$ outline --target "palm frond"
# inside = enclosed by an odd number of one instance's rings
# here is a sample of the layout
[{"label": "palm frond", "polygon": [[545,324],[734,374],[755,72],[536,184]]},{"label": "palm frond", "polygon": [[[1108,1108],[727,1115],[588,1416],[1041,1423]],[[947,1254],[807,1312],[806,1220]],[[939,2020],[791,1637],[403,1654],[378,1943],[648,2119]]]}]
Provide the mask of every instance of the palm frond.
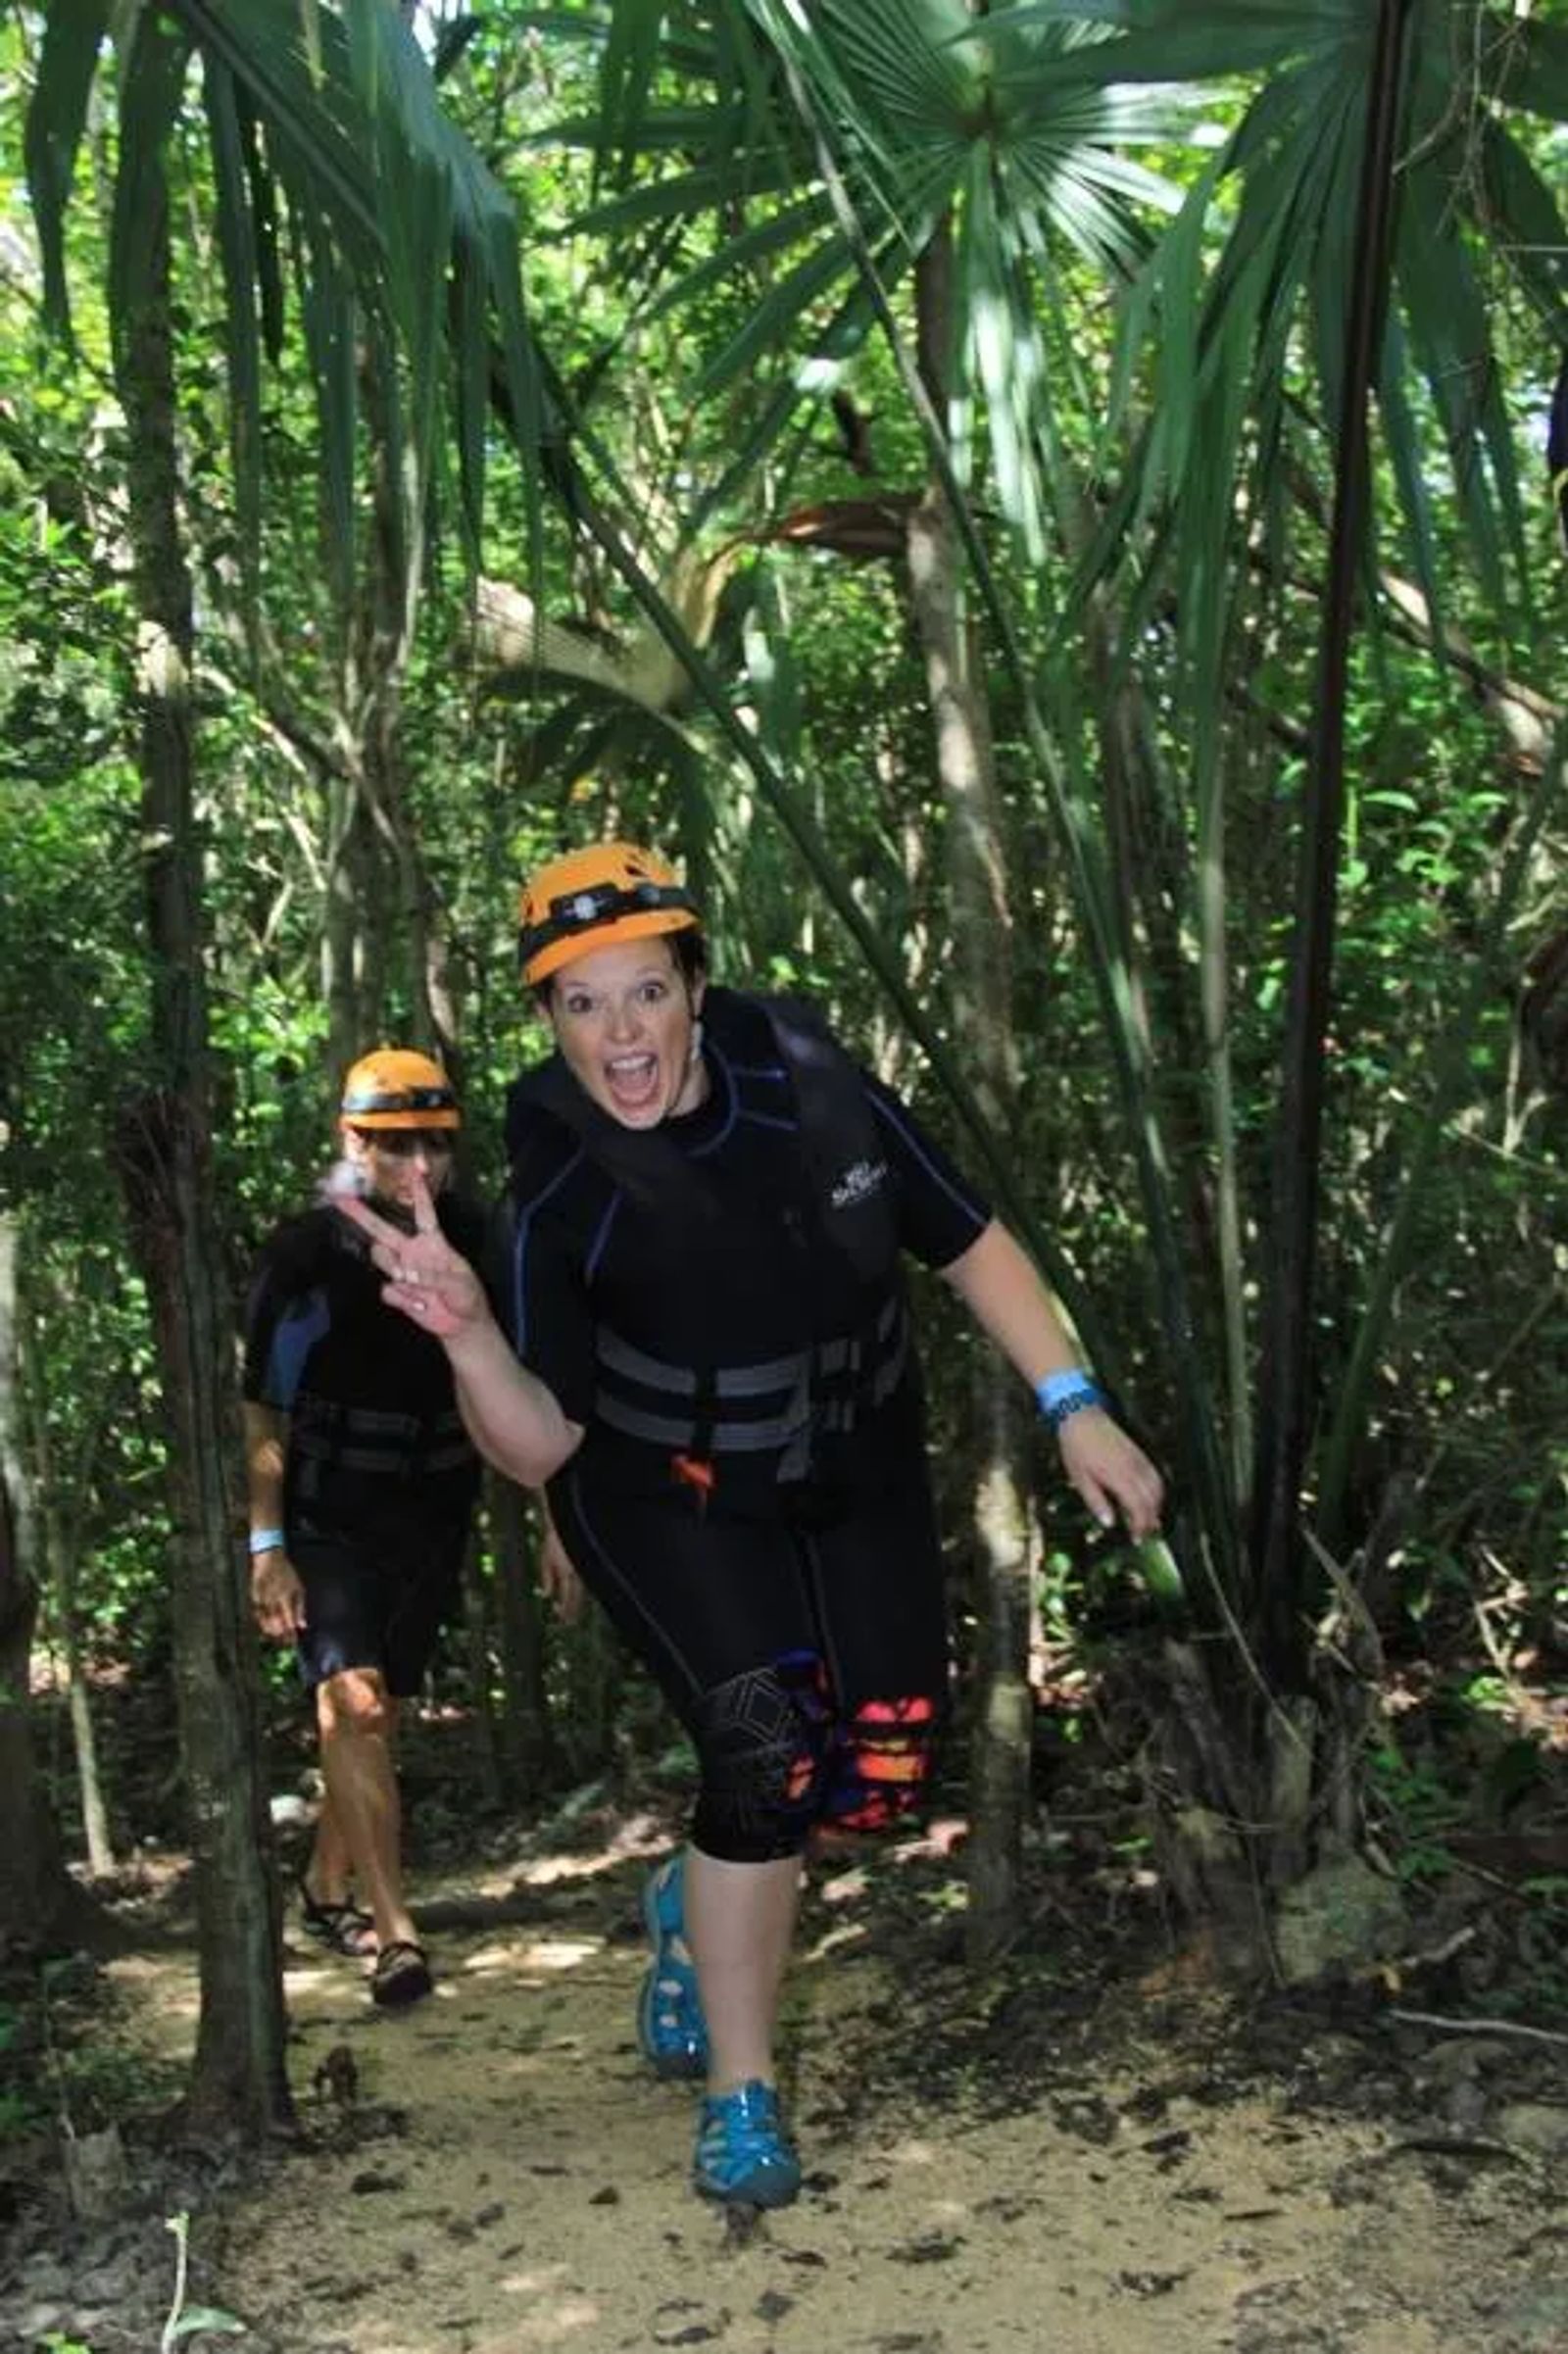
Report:
[{"label": "palm frond", "polygon": [[972,24],[962,37],[1004,40],[1023,29],[1087,24],[1113,31],[1116,37],[1103,43],[1104,56],[1096,58],[1081,48],[1064,68],[1064,78],[1106,78],[1121,82],[1204,81],[1280,69],[1292,59],[1339,37],[1365,13],[1348,0],[1206,0],[1200,10],[1189,0],[1027,0],[1024,6],[997,12],[980,26]]},{"label": "palm frond", "polygon": [[120,97],[121,144],[112,214],[109,262],[110,319],[122,343],[140,315],[161,244],[169,232],[165,147],[183,99],[190,50],[189,37],[159,15],[145,13],[139,22],[125,65]]},{"label": "palm frond", "polygon": [[604,170],[619,158],[622,174],[630,169],[660,63],[666,11],[661,0],[624,0],[613,9],[600,72],[600,111],[596,143],[597,169]]},{"label": "palm frond", "polygon": [[255,629],[255,585],[259,574],[262,512],[261,398],[262,347],[259,314],[261,268],[253,213],[254,185],[232,77],[224,67],[213,63],[204,76],[204,95],[210,128],[219,248],[225,290],[229,386],[230,447],[248,629]]},{"label": "palm frond", "polygon": [[[660,179],[589,209],[568,221],[566,233],[611,236],[655,221],[674,218],[694,218],[731,200],[736,190],[732,166],[720,160],[690,172]],[[788,168],[782,163],[748,176],[748,193],[755,195],[788,194],[792,181]]]},{"label": "palm frond", "polygon": [[1526,295],[1558,344],[1568,343],[1568,242],[1562,211],[1552,190],[1524,149],[1497,122],[1489,120],[1480,128],[1480,158],[1485,203],[1500,242]]},{"label": "palm frond", "polygon": [[26,120],[24,143],[25,166],[41,252],[46,317],[63,332],[69,333],[70,308],[64,254],[64,225],[93,81],[108,23],[110,0],[58,0],[45,16],[35,82]]},{"label": "palm frond", "polygon": [[346,611],[355,571],[356,525],[355,460],[359,407],[357,345],[359,312],[352,265],[343,255],[332,223],[307,185],[296,189],[292,204],[299,306],[319,428],[324,555],[338,612]]},{"label": "palm frond", "polygon": [[1541,16],[1525,15],[1516,10],[1505,17],[1491,16],[1487,28],[1489,36],[1481,46],[1478,69],[1487,97],[1506,106],[1523,108],[1553,122],[1568,122],[1568,26]]},{"label": "palm frond", "polygon": [[[132,292],[155,158],[174,121],[173,53],[198,55],[210,78],[207,95],[225,293],[236,474],[247,562],[255,561],[260,350],[276,347],[281,288],[274,195],[279,187],[295,221],[294,250],[311,263],[325,256],[328,284],[305,324],[331,460],[330,506],[344,517],[341,428],[353,418],[341,385],[342,278],[351,281],[366,317],[381,312],[396,345],[397,428],[406,434],[416,486],[434,471],[446,386],[455,410],[470,535],[483,486],[483,439],[491,387],[491,323],[520,433],[537,435],[542,415],[536,359],[524,313],[513,203],[441,110],[429,66],[399,13],[379,1],[172,0],[135,17],[120,102],[122,126],[111,278],[116,307]],[[107,5],[69,0],[49,12],[40,74],[28,113],[28,166],[53,317],[65,319],[62,227],[74,159],[108,18]],[[525,469],[530,535],[537,539],[536,466]],[[147,25],[155,17],[172,31],[155,41]]]}]

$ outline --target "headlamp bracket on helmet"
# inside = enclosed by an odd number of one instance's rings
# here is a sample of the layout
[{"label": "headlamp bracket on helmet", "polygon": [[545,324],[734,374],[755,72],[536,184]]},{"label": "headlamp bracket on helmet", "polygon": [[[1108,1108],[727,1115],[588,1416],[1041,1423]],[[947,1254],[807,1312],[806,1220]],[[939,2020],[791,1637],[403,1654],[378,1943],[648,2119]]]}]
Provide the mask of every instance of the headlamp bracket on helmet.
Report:
[{"label": "headlamp bracket on helmet", "polygon": [[629,885],[609,882],[561,894],[550,901],[545,916],[519,933],[518,950],[519,966],[525,969],[534,957],[560,941],[592,932],[623,916],[664,909],[674,909],[697,916],[696,903],[684,886],[648,880]]}]

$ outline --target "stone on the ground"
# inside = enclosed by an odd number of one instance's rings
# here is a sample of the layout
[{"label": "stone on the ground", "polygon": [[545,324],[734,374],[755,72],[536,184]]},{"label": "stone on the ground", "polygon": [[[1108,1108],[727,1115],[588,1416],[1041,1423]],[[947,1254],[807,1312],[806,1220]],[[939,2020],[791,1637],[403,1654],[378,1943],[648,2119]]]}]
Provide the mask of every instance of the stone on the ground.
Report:
[{"label": "stone on the ground", "polygon": [[1513,2103],[1502,2108],[1497,2115],[1497,2127],[1500,2136],[1515,2148],[1545,2156],[1568,2155],[1568,2106],[1543,2103]]},{"label": "stone on the ground", "polygon": [[1407,1932],[1404,1907],[1397,1888],[1352,1854],[1322,1863],[1282,1895],[1275,1922],[1276,1950],[1285,1982],[1300,1986],[1320,1979],[1335,1969],[1366,1969],[1400,1952]]}]

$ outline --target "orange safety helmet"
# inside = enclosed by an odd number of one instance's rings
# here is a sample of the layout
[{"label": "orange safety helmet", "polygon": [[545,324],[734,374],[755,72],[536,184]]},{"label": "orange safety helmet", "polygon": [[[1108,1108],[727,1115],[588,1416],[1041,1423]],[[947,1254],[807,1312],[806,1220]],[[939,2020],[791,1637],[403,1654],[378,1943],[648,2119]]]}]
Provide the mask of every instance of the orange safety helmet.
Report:
[{"label": "orange safety helmet", "polygon": [[547,862],[529,879],[520,896],[518,954],[522,977],[528,985],[537,985],[584,951],[620,942],[701,927],[697,906],[668,863],[655,854],[622,842],[609,842],[565,854]]},{"label": "orange safety helmet", "polygon": [[437,1063],[420,1052],[380,1047],[355,1062],[346,1075],[340,1107],[342,1117],[353,1127],[368,1130],[423,1129],[459,1129],[462,1119],[451,1081]]}]

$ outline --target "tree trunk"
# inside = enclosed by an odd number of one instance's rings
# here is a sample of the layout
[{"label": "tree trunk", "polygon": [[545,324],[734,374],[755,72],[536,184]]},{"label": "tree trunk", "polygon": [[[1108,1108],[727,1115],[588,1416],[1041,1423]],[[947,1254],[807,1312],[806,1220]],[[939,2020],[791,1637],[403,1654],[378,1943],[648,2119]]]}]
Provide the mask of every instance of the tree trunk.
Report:
[{"label": "tree trunk", "polygon": [[616,1727],[626,1671],[626,1652],[603,1610],[588,1609],[564,1633],[562,1644],[566,1699],[562,1714],[561,1744],[572,1782],[612,1773],[617,1765]]},{"label": "tree trunk", "polygon": [[67,1681],[68,1703],[88,1873],[96,1878],[113,1872],[115,1861],[99,1767],[89,1688],[82,1667],[79,1622],[78,1575],[80,1554],[78,1514],[66,1512],[58,1489],[51,1493],[45,1467],[44,1545]]},{"label": "tree trunk", "polygon": [[367,569],[347,630],[331,741],[340,778],[329,800],[328,898],[323,955],[335,1071],[393,1028],[407,1042],[436,1054],[457,1081],[457,1020],[438,903],[411,810],[402,749],[404,688],[414,642],[425,551],[422,485],[408,481],[402,431],[392,397],[394,356],[370,333],[361,349],[360,384],[371,444],[371,522]]},{"label": "tree trunk", "polygon": [[993,1377],[984,1401],[989,1417],[973,1514],[985,1583],[978,1653],[979,1705],[972,1740],[970,1767],[970,1835],[964,1853],[968,1899],[965,1933],[967,1958],[977,1967],[987,1967],[1004,1953],[1018,1934],[1023,1837],[1031,1802],[1034,1700],[1028,1678],[1030,1529],[1019,1473],[1018,1417],[1011,1389]]},{"label": "tree trunk", "polygon": [[[207,1012],[202,956],[201,853],[193,803],[191,587],[180,539],[171,315],[168,194],[160,160],[148,157],[125,307],[117,323],[115,373],[128,433],[126,486],[137,596],[143,869],[153,991],[152,1037],[160,1083],[116,1111],[118,1156],[135,1249],[152,1306],[170,1448],[173,1540],[171,1562],[176,1698],[196,1879],[201,2003],[187,2111],[190,2128],[204,2137],[254,2133],[289,2121],[277,1912],[258,1734],[258,1660],[243,1591],[229,1472],[237,1451],[231,1330],[211,1208]],[[171,37],[146,18],[139,23],[125,81],[170,71],[154,52]]]},{"label": "tree trunk", "polygon": [[[99,1397],[78,1405],[77,1447],[67,1465],[56,1458],[47,1403],[47,1376],[26,1346],[24,1328],[20,1327],[16,1362],[21,1409],[19,1419],[41,1501],[36,1517],[39,1549],[45,1568],[59,1653],[63,1656],[80,1813],[88,1872],[96,1878],[113,1872],[115,1865],[100,1773],[89,1689],[82,1667],[79,1623],[79,1576],[83,1500],[89,1490],[108,1406]],[[78,1304],[69,1290],[50,1300],[51,1313],[70,1316]]]},{"label": "tree trunk", "polygon": [[1332,986],[1345,776],[1345,729],[1352,634],[1371,473],[1368,405],[1386,311],[1399,117],[1403,100],[1410,0],[1381,0],[1366,116],[1353,277],[1348,298],[1333,527],[1307,796],[1304,805],[1270,1240],[1271,1278],[1259,1377],[1252,1571],[1261,1662],[1274,1690],[1298,1694],[1306,1689],[1310,1587],[1300,1535],[1300,1496],[1313,1400],[1315,1287],[1322,1120]]},{"label": "tree trunk", "polygon": [[336,767],[327,785],[325,800],[325,902],[322,914],[321,983],[328,1023],[329,1078],[336,1085],[347,1069],[379,1036],[385,999],[383,943],[387,919],[377,843],[359,785],[343,767]]},{"label": "tree trunk", "polygon": [[[960,597],[961,554],[956,524],[940,480],[933,480],[905,526],[910,604],[925,665],[947,828],[956,1034],[983,1112],[998,1131],[1004,1129],[1015,1097],[1016,1061],[1011,1026],[1011,983],[1004,844],[988,706]],[[981,1686],[973,1740],[966,1937],[970,1958],[984,1965],[1004,1949],[1016,1933],[1023,1832],[1028,1810],[1033,1707],[1028,1679],[1028,1486],[1023,1460],[1023,1420],[1016,1375],[991,1350],[976,1359],[976,1427],[983,1439],[972,1513],[982,1570]],[[918,259],[916,280],[920,369],[937,415],[946,417],[954,336],[951,231],[944,223]]]},{"label": "tree trunk", "polygon": [[17,1335],[18,1232],[14,1216],[0,1212],[0,1955],[12,1944],[33,1947],[45,1944],[64,1920],[74,1894],[33,1748],[30,1704],[31,1646],[37,1607],[37,1589],[30,1572],[34,1519],[18,1438]]},{"label": "tree trunk", "polygon": [[492,1814],[500,1809],[504,1793],[499,1722],[493,1690],[490,1594],[479,1573],[479,1547],[471,1537],[465,1557],[462,1579],[466,1674],[473,1726],[472,1762],[482,1803]]},{"label": "tree trunk", "polygon": [[532,1576],[524,1493],[493,1471],[486,1483],[491,1537],[496,1568],[497,1628],[502,1663],[503,1692],[500,1736],[504,1779],[509,1796],[514,1801],[534,1795],[556,1766],[556,1751],[545,1673],[546,1659],[542,1604]]},{"label": "tree trunk", "polygon": [[68,1640],[69,1705],[79,1803],[88,1873],[97,1879],[115,1871],[115,1857],[100,1770],[89,1689],[80,1667],[79,1652],[74,1633]]}]

